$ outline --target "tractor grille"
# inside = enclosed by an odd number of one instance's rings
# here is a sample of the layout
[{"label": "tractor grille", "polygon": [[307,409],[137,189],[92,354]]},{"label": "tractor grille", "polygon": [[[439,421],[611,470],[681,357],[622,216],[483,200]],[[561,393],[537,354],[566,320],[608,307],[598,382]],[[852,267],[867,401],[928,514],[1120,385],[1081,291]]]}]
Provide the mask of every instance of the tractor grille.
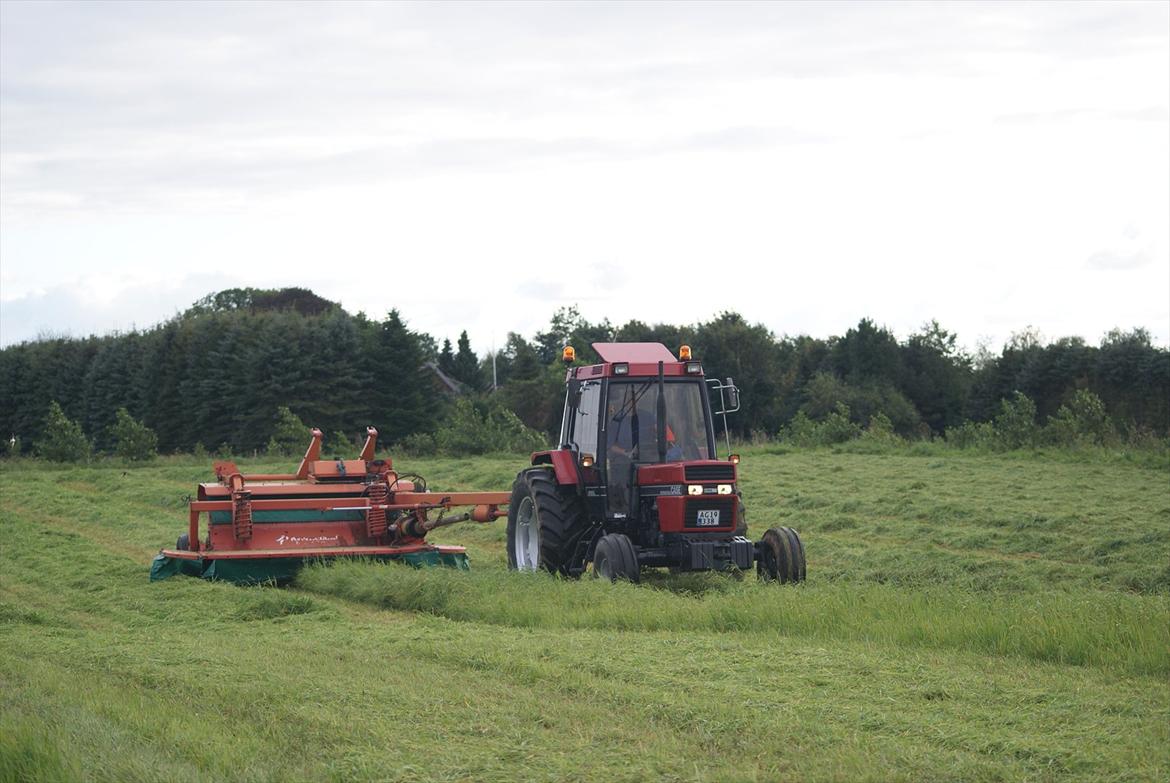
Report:
[{"label": "tractor grille", "polygon": [[691,500],[686,503],[684,518],[684,527],[696,529],[732,527],[735,523],[735,498],[719,499],[703,499]]},{"label": "tractor grille", "polygon": [[734,482],[734,466],[730,464],[720,464],[718,465],[691,465],[685,467],[685,479],[690,482],[714,481],[725,482]]}]

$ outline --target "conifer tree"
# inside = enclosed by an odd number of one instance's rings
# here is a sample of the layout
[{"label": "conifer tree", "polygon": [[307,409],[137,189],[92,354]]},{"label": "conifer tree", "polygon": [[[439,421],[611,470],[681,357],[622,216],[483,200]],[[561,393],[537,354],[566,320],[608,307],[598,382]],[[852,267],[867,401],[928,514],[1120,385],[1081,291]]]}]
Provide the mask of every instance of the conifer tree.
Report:
[{"label": "conifer tree", "polygon": [[131,416],[125,407],[121,407],[116,412],[116,422],[112,430],[115,446],[115,455],[126,461],[143,461],[151,459],[157,455],[157,436],[152,430]]},{"label": "conifer tree", "polygon": [[464,329],[458,340],[452,373],[453,377],[466,385],[472,390],[478,390],[482,387],[480,375],[478,358],[471,348],[468,333]]},{"label": "conifer tree", "polygon": [[42,430],[41,438],[36,443],[36,454],[42,458],[59,462],[74,462],[88,460],[92,452],[92,444],[85,435],[80,424],[68,418],[62,408],[56,400],[52,400]]},{"label": "conifer tree", "polygon": [[455,369],[455,358],[450,340],[445,338],[438,359],[438,366],[441,371],[449,376],[453,376]]}]

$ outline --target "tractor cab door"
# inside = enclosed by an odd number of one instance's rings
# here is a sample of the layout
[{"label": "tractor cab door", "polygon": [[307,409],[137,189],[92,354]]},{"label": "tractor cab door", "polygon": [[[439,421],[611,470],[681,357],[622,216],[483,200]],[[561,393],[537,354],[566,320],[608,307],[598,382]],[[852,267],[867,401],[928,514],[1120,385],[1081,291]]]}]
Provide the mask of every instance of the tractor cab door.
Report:
[{"label": "tractor cab door", "polygon": [[566,406],[565,420],[562,426],[563,431],[562,442],[572,444],[579,454],[589,454],[596,455],[598,443],[602,385],[599,379],[581,382],[577,391],[578,397]]},{"label": "tractor cab door", "polygon": [[611,382],[603,423],[605,448],[604,454],[608,512],[612,515],[630,516],[631,510],[632,490],[634,483],[634,473],[644,448],[650,448],[655,443],[654,418],[654,393],[648,392],[648,384],[620,383]]}]

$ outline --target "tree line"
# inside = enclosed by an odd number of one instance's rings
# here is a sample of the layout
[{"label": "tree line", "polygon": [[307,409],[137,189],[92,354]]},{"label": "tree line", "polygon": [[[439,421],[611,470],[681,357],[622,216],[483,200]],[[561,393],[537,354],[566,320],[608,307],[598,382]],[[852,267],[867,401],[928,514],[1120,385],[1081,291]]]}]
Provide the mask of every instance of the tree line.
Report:
[{"label": "tree line", "polygon": [[[867,428],[873,421],[902,437],[925,438],[972,431],[966,425],[993,422],[1023,394],[1040,425],[1093,397],[1120,437],[1170,434],[1170,351],[1154,345],[1145,329],[1115,330],[1094,346],[1075,336],[1045,342],[1031,330],[1018,333],[998,352],[964,353],[955,335],[933,321],[903,340],[868,318],[838,337],[780,336],[731,312],[690,325],[589,322],[573,307],[554,312],[546,329],[528,337],[513,332],[496,355],[477,356],[465,331],[454,345],[410,329],[395,309],[380,320],[347,311],[305,289],[232,289],[207,296],[181,315],[150,329],[97,337],[42,339],[0,349],[0,432],[17,441],[11,451],[29,453],[42,437],[54,402],[100,452],[114,452],[131,419],[153,432],[160,452],[216,450],[247,454],[270,446],[279,428],[299,420],[356,443],[369,423],[377,427],[385,443],[406,443],[419,450],[446,444],[449,450],[490,450],[492,437],[528,444],[540,440],[516,431],[522,425],[552,438],[559,426],[563,395],[562,346],[575,345],[579,363],[593,363],[592,341],[658,341],[673,349],[689,343],[710,377],[733,377],[741,390],[742,410],[728,421],[737,436],[772,435],[817,423]],[[462,432],[482,425],[482,434]]]}]

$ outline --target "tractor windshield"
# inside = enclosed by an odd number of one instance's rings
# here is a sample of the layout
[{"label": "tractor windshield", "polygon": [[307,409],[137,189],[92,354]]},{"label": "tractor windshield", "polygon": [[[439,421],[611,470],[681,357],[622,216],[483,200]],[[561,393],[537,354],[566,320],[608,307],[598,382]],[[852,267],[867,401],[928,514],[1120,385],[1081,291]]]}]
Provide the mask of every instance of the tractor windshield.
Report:
[{"label": "tractor windshield", "polygon": [[[607,458],[636,463],[659,462],[657,443],[657,406],[658,384],[656,379],[624,381],[610,381],[606,419],[604,423]],[[702,385],[694,381],[668,382],[664,384],[666,418],[665,423],[666,461],[703,460],[710,458]]]},{"label": "tractor windshield", "polygon": [[[609,383],[605,414],[602,420],[608,506],[611,513],[624,516],[631,513],[632,490],[637,464],[659,462],[657,419],[659,385],[657,379],[614,381]],[[665,461],[674,461],[708,459],[711,453],[703,401],[703,384],[695,381],[666,381],[663,386],[665,397]]]}]

